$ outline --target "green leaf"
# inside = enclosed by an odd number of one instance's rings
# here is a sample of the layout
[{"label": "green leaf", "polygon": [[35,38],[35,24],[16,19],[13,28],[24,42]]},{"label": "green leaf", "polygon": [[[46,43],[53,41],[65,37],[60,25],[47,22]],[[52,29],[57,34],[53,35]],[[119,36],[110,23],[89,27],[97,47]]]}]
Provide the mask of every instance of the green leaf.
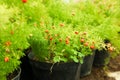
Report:
[{"label": "green leaf", "polygon": [[60,56],[55,56],[53,59],[54,62],[57,63],[55,62],[60,62]]},{"label": "green leaf", "polygon": [[69,57],[75,61],[73,62],[77,62],[78,64],[79,61],[76,56],[71,56]]},{"label": "green leaf", "polygon": [[62,59],[61,57],[61,61],[67,62],[68,60],[67,59],[63,57]]}]

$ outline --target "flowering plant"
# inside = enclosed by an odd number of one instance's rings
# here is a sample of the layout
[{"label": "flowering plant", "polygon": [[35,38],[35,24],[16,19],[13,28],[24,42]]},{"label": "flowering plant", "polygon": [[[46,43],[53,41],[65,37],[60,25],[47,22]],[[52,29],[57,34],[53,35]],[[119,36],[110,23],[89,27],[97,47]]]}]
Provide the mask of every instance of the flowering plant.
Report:
[{"label": "flowering plant", "polygon": [[[4,15],[3,15],[5,19],[0,28],[0,56],[1,54],[0,59],[0,79],[3,80],[7,80],[7,76],[11,73],[18,69],[19,67],[20,69],[20,63],[21,63],[20,59],[23,55],[24,56],[23,50],[27,48],[29,45],[26,38],[28,33],[30,32],[28,31],[27,33],[26,30],[24,27],[26,24],[25,22],[21,21],[21,16],[19,15],[18,17],[18,14],[20,14],[19,11],[19,9],[17,7],[7,8],[7,5],[5,8],[4,4],[2,8],[4,9],[3,11]],[[7,15],[6,12],[6,11],[8,11]],[[11,15],[8,15],[9,14]],[[27,29],[27,26],[26,27]]]},{"label": "flowering plant", "polygon": [[[98,36],[95,36],[94,38],[94,34],[88,32],[78,31],[78,30],[74,28],[69,24],[58,22],[56,23],[52,23],[55,25],[50,24],[45,26],[41,26],[41,24],[39,27],[35,28],[35,32],[34,30],[32,34],[31,32],[29,39],[28,37],[28,42],[29,42],[33,52],[34,53],[36,57],[35,59],[43,62],[44,61],[53,63],[60,62],[72,62],[72,61],[76,62],[80,62],[82,63],[84,56],[91,54],[93,54],[93,49],[94,51],[97,47],[98,49],[101,44],[102,46],[102,40],[100,38],[94,39]],[[92,34],[93,36],[91,36]]]}]

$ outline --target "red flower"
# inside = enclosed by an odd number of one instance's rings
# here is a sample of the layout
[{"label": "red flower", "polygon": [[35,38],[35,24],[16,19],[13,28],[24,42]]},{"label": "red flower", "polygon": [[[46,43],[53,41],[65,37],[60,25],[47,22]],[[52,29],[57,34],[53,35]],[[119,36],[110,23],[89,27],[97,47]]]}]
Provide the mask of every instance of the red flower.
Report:
[{"label": "red flower", "polygon": [[113,53],[114,49],[113,47],[109,47],[108,49],[111,53],[112,51]]},{"label": "red flower", "polygon": [[94,45],[91,45],[90,48],[91,49],[93,50],[95,47]]},{"label": "red flower", "polygon": [[26,3],[28,1],[26,0],[22,0],[23,3]]},{"label": "red flower", "polygon": [[52,39],[54,38],[50,37],[50,41],[54,40]]},{"label": "red flower", "polygon": [[83,39],[81,39],[80,42],[82,43],[86,40]]},{"label": "red flower", "polygon": [[5,57],[4,60],[6,62],[10,61],[9,60],[9,57]]},{"label": "red flower", "polygon": [[87,41],[85,44],[84,42],[84,46],[88,46],[89,43]]},{"label": "red flower", "polygon": [[65,25],[62,23],[60,23],[60,26],[63,27]]},{"label": "red flower", "polygon": [[50,31],[46,30],[44,31],[47,33]]},{"label": "red flower", "polygon": [[10,46],[12,44],[10,43],[12,42],[9,41],[5,42],[6,47],[7,46]]},{"label": "red flower", "polygon": [[80,32],[76,31],[75,30],[75,34],[78,34]]},{"label": "red flower", "polygon": [[69,45],[69,39],[67,37],[65,41],[67,45],[68,43]]}]

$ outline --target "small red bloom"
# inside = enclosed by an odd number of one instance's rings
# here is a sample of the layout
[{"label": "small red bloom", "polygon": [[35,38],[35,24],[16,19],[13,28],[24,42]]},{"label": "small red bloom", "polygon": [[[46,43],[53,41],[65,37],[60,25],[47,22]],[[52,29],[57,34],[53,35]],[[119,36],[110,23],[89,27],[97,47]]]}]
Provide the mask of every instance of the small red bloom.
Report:
[{"label": "small red bloom", "polygon": [[47,33],[50,31],[46,30],[44,31]]},{"label": "small red bloom", "polygon": [[66,44],[69,44],[69,41],[66,41]]},{"label": "small red bloom", "polygon": [[113,47],[109,47],[108,49],[111,53],[112,51],[113,53],[114,49]]},{"label": "small red bloom", "polygon": [[64,25],[65,24],[61,23],[60,26],[63,27]]},{"label": "small red bloom", "polygon": [[83,46],[88,46],[88,42],[87,42],[83,44],[85,45]]},{"label": "small red bloom", "polygon": [[28,1],[26,0],[22,0],[23,3],[26,3]]},{"label": "small red bloom", "polygon": [[10,61],[9,60],[9,57],[5,57],[4,60],[6,62]]},{"label": "small red bloom", "polygon": [[51,36],[50,38],[51,42],[53,39]]},{"label": "small red bloom", "polygon": [[90,48],[91,49],[93,50],[95,47],[94,45],[91,45]]},{"label": "small red bloom", "polygon": [[75,34],[78,34],[80,32],[76,31],[75,30]]},{"label": "small red bloom", "polygon": [[5,42],[6,47],[7,46],[10,46],[12,44],[10,43],[12,42],[9,41]]},{"label": "small red bloom", "polygon": [[67,45],[68,43],[69,45],[69,39],[67,37],[65,41]]},{"label": "small red bloom", "polygon": [[84,39],[81,39],[80,42],[83,43],[84,41]]}]

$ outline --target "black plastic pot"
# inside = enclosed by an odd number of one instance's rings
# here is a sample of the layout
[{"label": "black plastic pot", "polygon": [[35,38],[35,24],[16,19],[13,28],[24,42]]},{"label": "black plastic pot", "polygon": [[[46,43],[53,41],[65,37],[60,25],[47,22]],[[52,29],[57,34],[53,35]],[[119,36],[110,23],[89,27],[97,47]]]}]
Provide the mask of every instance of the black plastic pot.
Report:
[{"label": "black plastic pot", "polygon": [[27,55],[21,58],[21,75],[20,80],[33,80],[33,75],[32,68],[29,61],[29,60]]},{"label": "black plastic pot", "polygon": [[95,55],[93,65],[96,66],[104,66],[108,64],[110,59],[110,55],[109,52],[103,49],[104,50],[97,50],[95,51]]},{"label": "black plastic pot", "polygon": [[32,60],[31,56],[30,58],[29,56],[30,60],[30,64],[31,64],[34,76],[35,79],[33,80],[80,80],[80,68],[81,64],[72,62],[70,63],[59,63],[53,64],[44,62],[40,62]]},{"label": "black plastic pot", "polygon": [[81,68],[80,77],[83,77],[89,75],[91,72],[93,63],[94,57],[95,54],[90,55],[86,56],[85,57],[83,61],[83,64],[81,64]]},{"label": "black plastic pot", "polygon": [[20,80],[21,71],[21,67],[19,70],[19,74],[18,72],[17,76],[16,76],[11,80]]}]

